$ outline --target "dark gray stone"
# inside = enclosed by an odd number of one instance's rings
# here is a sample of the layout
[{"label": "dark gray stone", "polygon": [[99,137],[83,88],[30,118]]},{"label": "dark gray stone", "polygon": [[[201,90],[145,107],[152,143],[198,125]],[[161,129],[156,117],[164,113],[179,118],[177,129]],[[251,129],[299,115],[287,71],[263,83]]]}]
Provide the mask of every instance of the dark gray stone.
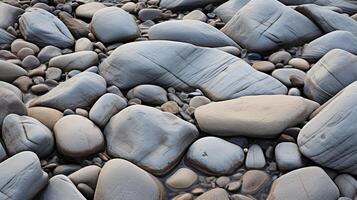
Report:
[{"label": "dark gray stone", "polygon": [[213,4],[217,4],[225,2],[225,0],[207,0],[203,1],[201,0],[161,0],[160,3],[160,7],[169,8],[167,9],[176,10],[191,9],[199,7],[203,7],[206,5],[213,3]]},{"label": "dark gray stone", "polygon": [[77,39],[83,37],[87,37],[90,31],[89,29],[89,25],[86,23],[78,19],[74,18],[69,14],[66,12],[60,12],[58,15],[59,19],[65,24],[74,37],[75,38]]}]

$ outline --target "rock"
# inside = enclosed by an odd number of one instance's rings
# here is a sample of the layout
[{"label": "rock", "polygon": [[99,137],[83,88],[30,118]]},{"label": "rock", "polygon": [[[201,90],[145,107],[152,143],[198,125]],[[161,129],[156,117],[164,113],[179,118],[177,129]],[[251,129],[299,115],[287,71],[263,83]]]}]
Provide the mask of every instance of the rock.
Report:
[{"label": "rock", "polygon": [[270,178],[268,174],[263,171],[257,170],[249,170],[243,175],[242,180],[242,184],[241,193],[244,194],[254,194],[264,189],[270,181]]},{"label": "rock", "polygon": [[48,67],[46,71],[46,80],[51,80],[60,81],[60,80],[62,76],[62,70],[60,68],[52,67]]},{"label": "rock", "polygon": [[33,55],[31,55],[27,56],[27,57],[23,59],[22,64],[23,67],[28,70],[31,70],[39,66],[40,66],[41,63],[40,62],[37,57]]},{"label": "rock", "polygon": [[146,84],[148,85],[141,85],[137,86],[129,91],[128,90],[127,97],[130,99],[136,98],[140,99],[143,103],[150,105],[157,106],[159,106],[168,101],[167,94],[166,90],[161,87],[154,85],[150,85]]},{"label": "rock", "polygon": [[193,97],[190,101],[189,104],[190,107],[197,108],[204,105],[211,103],[211,100],[204,96],[197,96]]},{"label": "rock", "polygon": [[259,71],[268,73],[269,72],[273,71],[275,69],[275,65],[272,62],[268,61],[257,61],[253,62],[253,63],[252,67]]},{"label": "rock", "polygon": [[[198,47],[185,43],[166,41],[144,41],[126,44],[119,47],[105,60],[99,65],[99,72],[107,81],[111,85],[115,85],[121,89],[128,89],[141,84],[154,84],[166,87],[172,87],[178,90],[189,91],[193,91],[197,88],[204,92],[211,100],[221,100],[235,98],[247,95],[270,94],[284,94],[288,91],[280,82],[263,73],[258,72],[242,60],[232,55],[216,49]],[[248,76],[255,78],[247,78]]]},{"label": "rock", "polygon": [[220,136],[237,136],[260,137],[266,138],[269,137],[276,137],[287,128],[297,125],[307,119],[307,118],[315,109],[319,107],[317,103],[301,97],[277,95],[264,95],[260,96],[248,96],[226,101],[211,103],[200,107],[195,110],[195,116],[200,129],[208,133]]},{"label": "rock", "polygon": [[172,175],[165,181],[167,182],[165,182],[168,187],[175,189],[186,189],[190,187],[194,184],[195,184],[198,179],[198,175],[194,172],[188,168],[180,168]]},{"label": "rock", "polygon": [[96,12],[104,8],[108,8],[103,3],[97,2],[91,2],[78,6],[75,12],[76,16],[82,18],[86,18],[91,19]]},{"label": "rock", "polygon": [[194,196],[192,194],[188,193],[184,193],[179,195],[178,195],[173,198],[172,200],[193,200],[194,198]]},{"label": "rock", "polygon": [[69,115],[61,118],[55,125],[53,130],[55,134],[57,150],[63,155],[70,158],[84,158],[97,153],[101,152],[104,148],[104,137],[100,129],[94,125],[95,124],[86,118],[79,115]]},{"label": "rock", "polygon": [[284,171],[288,171],[293,170],[299,168],[301,168],[304,164],[301,153],[300,152],[297,145],[295,143],[289,142],[283,142],[278,144],[275,148],[275,158],[278,166],[280,170]]},{"label": "rock", "polygon": [[210,190],[204,193],[195,199],[198,200],[228,200],[230,199],[228,193],[223,189],[219,188],[215,188],[215,189]]},{"label": "rock", "polygon": [[0,163],[0,175],[1,179],[0,184],[1,190],[0,197],[1,199],[22,200],[30,200],[34,198],[36,194],[42,190],[47,184],[48,176],[41,168],[40,162],[36,154],[28,151],[26,151],[17,154]]},{"label": "rock", "polygon": [[23,95],[20,89],[15,86],[9,83],[2,81],[0,81],[0,88],[7,89],[13,92],[18,98],[19,99],[22,101]]},{"label": "rock", "polygon": [[150,27],[148,34],[150,40],[168,40],[173,41],[184,42],[199,46],[208,47],[214,47],[231,46],[240,47],[231,39],[220,31],[214,27],[210,25],[200,21],[194,20],[173,20],[160,23]]},{"label": "rock", "polygon": [[235,56],[239,57],[241,53],[239,48],[234,46],[227,46],[223,47],[217,47],[215,48],[225,52]]},{"label": "rock", "polygon": [[244,195],[237,194],[233,194],[232,196],[231,194],[231,199],[234,200],[255,200],[255,198],[246,196]]},{"label": "rock", "polygon": [[0,162],[1,162],[8,158],[7,153],[5,149],[1,143],[0,146]]},{"label": "rock", "polygon": [[334,49],[329,52],[314,65],[308,72],[305,79],[304,94],[311,99],[320,103],[324,103],[331,98],[340,91],[353,82],[357,80],[357,75],[355,75],[356,68],[352,67],[357,61],[357,56],[354,55],[346,51],[339,49]]},{"label": "rock", "polygon": [[78,39],[75,44],[75,52],[84,51],[92,51],[93,49],[93,45],[91,41],[87,38],[83,37],[83,38]]},{"label": "rock", "polygon": [[212,3],[213,4],[217,4],[222,3],[225,1],[223,0],[208,0],[204,1],[198,0],[161,0],[160,3],[160,7],[166,8],[172,10],[179,10],[196,8],[200,7],[204,7],[204,6]]},{"label": "rock", "polygon": [[39,52],[39,50],[40,50],[38,46],[32,43],[25,41],[22,39],[18,39],[14,40],[11,44],[11,52],[16,53],[18,53],[21,49],[26,48],[26,47],[31,49],[33,50],[35,54]]},{"label": "rock", "polygon": [[11,82],[12,82],[19,77],[27,74],[26,70],[25,70],[19,66],[9,62],[0,60],[0,81]]},{"label": "rock", "polygon": [[245,162],[245,165],[247,169],[258,169],[263,168],[266,164],[266,162],[263,151],[259,145],[255,144],[249,147],[249,148]]},{"label": "rock", "polygon": [[78,200],[86,200],[86,198],[80,193],[76,187],[67,176],[63,175],[59,175],[52,177],[49,181],[47,187],[43,190],[39,196],[39,200],[61,200],[65,199]]},{"label": "rock", "polygon": [[54,138],[51,131],[37,120],[33,118],[26,116],[20,116],[16,114],[10,114],[5,117],[3,121],[2,132],[2,136],[7,149],[8,155],[14,155],[20,152],[25,151],[31,151],[37,154],[41,158],[48,156],[52,152],[54,148]]},{"label": "rock", "polygon": [[152,21],[160,19],[162,12],[160,9],[150,8],[143,8],[145,9],[141,9],[138,13],[138,17],[141,21],[154,20]]},{"label": "rock", "polygon": [[75,172],[75,171],[79,171],[77,170],[81,169],[81,166],[77,164],[63,164],[65,165],[60,165],[56,167],[53,171],[53,175],[63,174],[64,175],[68,175]]},{"label": "rock", "polygon": [[9,28],[8,27],[13,25],[17,20],[18,16],[19,16],[24,13],[24,10],[20,8],[16,7],[6,3],[0,2],[0,28],[5,29]]},{"label": "rock", "polygon": [[90,32],[88,24],[78,19],[74,18],[69,14],[66,12],[60,12],[58,15],[59,19],[65,24],[74,37],[75,38],[77,39],[83,37],[87,37]]},{"label": "rock", "polygon": [[19,99],[17,95],[13,92],[12,91],[2,87],[0,87],[0,105],[2,105],[0,108],[0,127],[2,127],[2,125],[4,118],[8,115],[12,113],[21,115],[25,115],[27,114],[27,110],[24,104],[21,99]]},{"label": "rock", "polygon": [[354,144],[356,127],[350,125],[354,123],[355,112],[352,112],[356,106],[355,100],[353,100],[357,92],[357,81],[348,86],[340,93],[321,108],[323,109],[303,127],[299,134],[297,142],[301,153],[315,162],[323,166],[342,172],[347,172],[353,174],[357,174],[357,164],[354,153],[356,148]]},{"label": "rock", "polygon": [[80,170],[79,170],[69,175],[68,178],[76,185],[83,183],[89,186],[93,189],[95,189],[97,184],[98,177],[101,170],[101,168],[95,165],[92,165],[81,168]]},{"label": "rock", "polygon": [[192,11],[183,17],[183,20],[198,20],[204,22],[206,22],[208,18],[207,17],[201,10],[196,10]]},{"label": "rock", "polygon": [[288,64],[292,66],[297,69],[299,69],[304,71],[308,71],[310,68],[310,64],[305,60],[301,58],[291,58],[293,59],[289,60]]},{"label": "rock", "polygon": [[227,23],[239,10],[247,4],[250,0],[230,0],[225,3],[222,4],[215,9],[214,12],[223,22]]},{"label": "rock", "polygon": [[279,51],[274,53],[269,56],[269,61],[275,64],[281,63],[283,64],[287,64],[292,57],[290,53],[285,51]]},{"label": "rock", "polygon": [[42,9],[36,8],[31,8],[21,16],[19,20],[20,26],[20,30],[22,34],[27,41],[31,41],[40,46],[52,45],[60,48],[64,48],[71,47],[74,43],[74,39],[67,27],[55,16],[48,12]]},{"label": "rock", "polygon": [[37,56],[41,63],[45,63],[49,61],[52,57],[53,58],[57,56],[59,56],[63,53],[61,53],[61,49],[58,48],[54,46],[47,46],[43,48],[42,48],[38,55],[39,56]]},{"label": "rock", "polygon": [[353,14],[357,12],[357,4],[355,1],[343,0],[339,1],[321,0],[278,0],[281,2],[287,5],[292,5],[309,4],[313,3],[321,6],[330,7],[336,7],[341,9],[343,13]]},{"label": "rock", "polygon": [[[318,27],[306,17],[275,0],[255,0],[248,3],[234,15],[232,19],[222,28],[222,32],[230,37],[241,46],[251,51],[258,52],[264,52],[278,49],[283,46],[296,46],[310,41],[318,37],[322,34]],[[268,25],[265,24],[269,21]],[[289,19],[294,19],[293,21]]]},{"label": "rock", "polygon": [[180,112],[180,108],[178,104],[176,102],[172,101],[169,101],[161,105],[161,107],[160,107],[162,111],[167,112],[169,112],[173,114],[178,114]]},{"label": "rock", "polygon": [[35,100],[30,103],[30,107],[37,106],[43,106],[57,109],[63,111],[68,108],[73,110],[79,107],[83,108],[91,106],[99,97],[105,93],[106,89],[106,84],[104,79],[100,76],[96,74],[89,72],[82,72],[76,76],[60,84],[54,88],[44,95]]},{"label": "rock", "polygon": [[45,93],[49,91],[50,89],[48,85],[41,83],[40,84],[34,85],[30,88],[31,92],[34,94],[40,95]]},{"label": "rock", "polygon": [[133,40],[139,37],[140,33],[139,29],[135,21],[132,16],[122,9],[117,7],[111,7],[102,9],[94,14],[91,24],[91,29],[93,33],[101,42],[106,43],[125,42]]},{"label": "rock", "polygon": [[53,58],[49,61],[49,67],[56,67],[61,69],[65,71],[77,70],[81,70],[82,71],[90,67],[98,64],[98,54],[93,51],[79,51],[81,52],[77,52],[64,55],[57,56]]},{"label": "rock", "polygon": [[269,195],[266,200],[284,199],[295,200],[325,199],[323,200],[336,200],[339,196],[339,190],[333,182],[325,172],[321,168],[317,167],[307,167],[292,171],[280,177],[274,181]]},{"label": "rock", "polygon": [[16,38],[16,37],[4,30],[5,29],[0,28],[0,48],[5,48],[5,47],[10,45]]},{"label": "rock", "polygon": [[272,72],[272,76],[280,81],[285,85],[289,87],[293,86],[294,85],[291,80],[291,77],[295,76],[300,79],[303,80],[305,79],[305,72],[301,70],[293,68],[284,68],[280,69],[277,69]]},{"label": "rock", "polygon": [[121,8],[127,12],[131,13],[135,13],[137,4],[133,2],[128,2],[124,4]]},{"label": "rock", "polygon": [[29,89],[33,84],[33,80],[27,76],[22,76],[18,78],[12,83],[12,84],[18,87],[23,93],[27,93]]},{"label": "rock", "polygon": [[36,119],[42,123],[44,125],[50,129],[54,129],[53,128],[55,124],[59,119],[63,117],[63,113],[55,109],[50,108],[46,107],[30,107],[32,108],[28,108],[28,116],[29,116]]},{"label": "rock", "polygon": [[357,191],[357,183],[356,179],[352,176],[348,174],[339,174],[334,180],[335,183],[339,189],[341,196],[346,197],[353,199]]},{"label": "rock", "polygon": [[[145,171],[141,169],[133,164],[125,160],[121,159],[112,159],[106,163],[102,169],[99,175],[97,186],[95,193],[94,200],[116,200],[119,196],[121,200],[145,199],[146,200],[159,200],[164,199],[163,189],[159,181],[154,177]],[[122,187],[118,187],[119,184]]]},{"label": "rock", "polygon": [[110,119],[113,116],[123,109],[127,106],[127,102],[121,97],[115,94],[107,93],[100,97],[95,103],[92,107],[89,113],[89,118],[100,127],[104,127]]},{"label": "rock", "polygon": [[194,167],[208,174],[216,175],[220,175],[231,174],[239,167],[240,167],[244,160],[244,154],[243,149],[236,145],[219,138],[215,137],[205,137],[198,140],[191,145],[186,155],[187,161]]},{"label": "rock", "polygon": [[107,143],[107,151],[110,156],[123,158],[136,164],[156,175],[162,175],[169,171],[179,160],[188,146],[198,137],[198,131],[195,126],[181,119],[170,113],[163,112],[155,108],[139,105],[135,105],[126,108],[117,114],[113,116],[105,128],[104,131]]},{"label": "rock", "polygon": [[[11,52],[7,50],[0,50],[0,59],[4,60],[13,59],[17,59],[17,56]],[[1,41],[0,44],[1,46]]]},{"label": "rock", "polygon": [[229,184],[230,180],[230,178],[226,176],[222,176],[218,178],[217,178],[215,182],[216,183],[218,187],[224,188],[225,186]]},{"label": "rock", "polygon": [[20,51],[19,50],[17,54],[18,58],[20,58],[22,60],[27,57],[27,56],[32,55],[32,56],[36,54],[34,52],[31,48],[26,47],[22,48]]}]

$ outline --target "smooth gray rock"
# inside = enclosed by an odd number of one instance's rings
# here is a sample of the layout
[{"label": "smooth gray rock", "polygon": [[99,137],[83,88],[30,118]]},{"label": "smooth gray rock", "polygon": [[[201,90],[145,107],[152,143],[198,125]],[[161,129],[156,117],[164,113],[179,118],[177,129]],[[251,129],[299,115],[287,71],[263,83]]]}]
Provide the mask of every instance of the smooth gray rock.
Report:
[{"label": "smooth gray rock", "polygon": [[141,84],[153,84],[165,87],[173,87],[178,90],[193,91],[197,88],[204,92],[211,100],[224,100],[249,95],[274,94],[285,94],[287,91],[286,87],[277,80],[267,75],[257,71],[242,60],[232,55],[216,49],[198,47],[190,44],[170,41],[144,41],[126,44],[118,48],[106,59],[100,64],[99,69],[100,74],[105,78],[108,84],[115,85],[121,89],[129,89]]},{"label": "smooth gray rock", "polygon": [[18,78],[18,77],[23,76],[27,74],[26,70],[25,70],[19,66],[14,64],[7,61],[0,60],[0,81],[11,82],[12,82]]},{"label": "smooth gray rock", "polygon": [[357,36],[350,32],[349,31],[337,30],[338,31],[333,31],[316,39],[309,43],[305,45],[304,45],[301,57],[310,61],[317,61],[330,51],[334,49],[341,49],[349,52],[355,54],[357,54]]},{"label": "smooth gray rock", "polygon": [[208,18],[207,17],[205,13],[204,13],[200,10],[196,10],[192,11],[183,17],[183,20],[198,20],[204,22],[206,22]]},{"label": "smooth gray rock", "polygon": [[281,2],[287,5],[291,5],[310,4],[314,4],[322,6],[326,6],[337,7],[341,9],[345,13],[351,14],[355,14],[357,11],[357,2],[353,0],[310,0],[278,0]]},{"label": "smooth gray rock", "polygon": [[291,200],[310,200],[314,199],[318,200],[322,199],[327,200],[337,200],[340,194],[338,188],[326,173],[325,171],[318,167],[307,167],[305,168],[301,168],[285,174],[274,181],[269,195],[266,200],[288,199]]},{"label": "smooth gray rock", "polygon": [[86,198],[80,193],[76,187],[67,176],[63,175],[59,175],[52,177],[49,181],[46,187],[41,193],[38,198],[38,200],[62,200],[66,199],[75,200],[86,200]]},{"label": "smooth gray rock", "polygon": [[6,148],[4,148],[2,143],[0,143],[0,162],[1,162],[7,158],[8,158],[7,153],[5,149]]},{"label": "smooth gray rock", "polygon": [[143,103],[150,105],[156,106],[160,106],[164,103],[168,101],[167,94],[166,90],[161,87],[155,85],[151,85],[145,84],[147,85],[140,85],[128,91],[127,96],[130,99],[136,98],[140,99]]},{"label": "smooth gray rock", "polygon": [[95,13],[101,9],[106,8],[108,7],[103,4],[104,3],[98,2],[90,2],[83,4],[77,7],[75,13],[77,17],[91,19]]},{"label": "smooth gray rock", "polygon": [[230,0],[225,3],[222,4],[213,11],[223,22],[227,23],[239,10],[247,4],[250,0]]},{"label": "smooth gray rock", "polygon": [[357,116],[355,110],[357,106],[355,99],[357,96],[357,81],[348,86],[338,94],[334,98],[330,100],[328,104],[323,106],[322,110],[303,127],[298,136],[297,142],[301,153],[322,166],[327,167],[342,172],[347,172],[356,175],[357,173],[357,156],[355,153],[357,149],[355,142],[357,139],[356,135],[357,127],[353,125]]},{"label": "smooth gray rock", "polygon": [[77,70],[81,70],[82,71],[92,66],[94,66],[98,64],[98,54],[93,51],[79,51],[81,52],[77,52],[63,55],[52,58],[49,62],[49,67],[56,67],[61,69],[65,71]]},{"label": "smooth gray rock", "polygon": [[84,51],[92,51],[93,49],[93,45],[91,41],[87,38],[85,37],[81,37],[83,38],[78,39],[75,44],[75,52]]},{"label": "smooth gray rock", "polygon": [[98,177],[101,170],[101,168],[96,165],[90,165],[85,167],[84,167],[77,171],[69,175],[68,178],[76,185],[83,183],[89,186],[93,189],[95,189],[97,184]]},{"label": "smooth gray rock", "polygon": [[18,16],[24,13],[24,10],[20,8],[16,7],[6,3],[0,2],[0,28],[6,29],[10,26],[14,26],[13,25],[17,20]]},{"label": "smooth gray rock", "polygon": [[0,199],[8,200],[30,200],[47,185],[48,175],[42,170],[40,162],[38,158],[35,153],[27,151],[17,154],[0,163],[0,178],[1,176],[0,185]]},{"label": "smooth gray rock", "polygon": [[308,71],[305,79],[304,90],[305,95],[311,99],[320,103],[324,103],[344,88],[353,82],[357,80],[357,67],[354,66],[357,64],[357,56],[354,55],[346,51],[339,49],[334,49],[329,52],[323,57]]},{"label": "smooth gray rock", "polygon": [[66,26],[55,16],[45,10],[37,8],[30,8],[20,17],[19,22],[20,26],[20,30],[24,38],[28,41],[30,41],[40,46],[44,46],[51,45],[61,48],[65,48],[70,47],[74,44],[74,39],[72,35]]},{"label": "smooth gray rock", "polygon": [[292,81],[289,79],[293,76],[295,76],[301,79],[302,80],[304,80],[306,75],[304,71],[298,69],[292,68],[280,68],[282,69],[277,69],[272,72],[272,76],[280,81],[285,85],[288,87],[292,87],[293,85]]},{"label": "smooth gray rock", "polygon": [[215,137],[205,137],[199,139],[191,145],[186,155],[186,160],[194,167],[205,173],[213,175],[224,175],[233,173],[236,169],[242,165],[245,157],[242,148],[236,145],[219,138]]},{"label": "smooth gray rock", "polygon": [[25,116],[20,116],[16,114],[10,114],[5,117],[3,121],[2,132],[2,137],[6,146],[7,151],[10,155],[14,155],[20,152],[25,151],[31,151],[37,154],[41,158],[48,156],[52,152],[54,148],[54,138],[52,132],[47,127],[37,120],[31,117]]},{"label": "smooth gray rock", "polygon": [[127,106],[127,102],[121,97],[115,94],[107,93],[100,97],[95,103],[92,107],[89,113],[89,118],[100,127],[104,127],[111,118],[113,116],[123,109]]},{"label": "smooth gray rock", "polygon": [[9,114],[13,113],[21,115],[25,115],[27,114],[27,110],[24,104],[20,98],[13,92],[12,91],[7,89],[4,87],[0,87],[0,127],[2,127],[2,124],[5,117]]},{"label": "smooth gray rock", "polygon": [[352,176],[348,174],[339,174],[334,180],[335,183],[339,189],[341,194],[341,196],[346,197],[353,199],[355,197],[357,190],[357,183],[356,179]]},{"label": "smooth gray rock", "polygon": [[108,8],[104,8],[94,14],[91,23],[91,29],[93,33],[101,42],[106,43],[125,42],[136,39],[140,34],[139,29],[133,17],[128,13],[122,9],[117,7],[110,7]]},{"label": "smooth gray rock", "polygon": [[49,61],[50,59],[55,57],[58,56],[62,55],[61,49],[58,48],[54,46],[47,46],[43,48],[42,48],[40,52],[39,52],[37,56],[41,63],[45,63]]},{"label": "smooth gray rock", "polygon": [[194,20],[172,20],[157,24],[149,28],[148,35],[150,40],[168,40],[173,41],[184,42],[199,46],[208,47],[215,47],[232,46],[239,47],[233,40],[217,29],[215,27],[200,21]]},{"label": "smooth gray rock", "polygon": [[178,10],[191,9],[199,7],[204,7],[205,5],[212,4],[217,4],[225,2],[225,0],[204,0],[206,1],[198,0],[161,0],[160,3],[160,7],[161,7],[173,10]]},{"label": "smooth gray rock", "polygon": [[36,119],[46,126],[50,129],[51,129],[52,131],[53,127],[58,120],[63,117],[63,113],[55,109],[50,108],[46,107],[30,107],[32,108],[28,108],[28,116],[29,116]]},{"label": "smooth gray rock", "polygon": [[164,192],[162,186],[158,180],[150,174],[131,163],[125,160],[121,159],[112,159],[106,163],[102,169],[99,175],[98,181],[95,193],[94,200],[117,200],[119,196],[121,200],[145,200],[160,200],[164,199]]},{"label": "smooth gray rock", "polygon": [[29,103],[31,107],[36,106],[42,106],[54,108],[63,111],[68,108],[74,110],[77,108],[85,108],[91,106],[99,97],[105,93],[106,89],[106,83],[104,79],[100,76],[94,73],[88,72],[82,72],[74,77],[60,84],[54,88],[44,95]]},{"label": "smooth gray rock", "polygon": [[8,89],[9,90],[15,93],[17,97],[21,100],[22,100],[23,96],[23,94],[20,89],[13,85],[9,83],[2,81],[0,81],[0,88]]},{"label": "smooth gray rock", "polygon": [[9,33],[5,30],[1,28],[0,29],[0,48],[3,48],[10,45],[16,38],[16,37]]},{"label": "smooth gray rock", "polygon": [[11,45],[11,52],[16,53],[17,53],[22,49],[26,47],[31,49],[33,50],[35,54],[39,52],[39,50],[40,50],[38,46],[30,42],[26,41],[22,39],[16,39],[16,41],[15,39]]},{"label": "smooth gray rock", "polygon": [[107,151],[110,156],[124,158],[138,165],[152,173],[158,175],[164,174],[172,168],[179,160],[188,146],[198,137],[198,131],[195,126],[181,119],[170,113],[163,112],[155,108],[139,105],[135,105],[126,108],[117,114],[113,116],[104,129],[107,145]]},{"label": "smooth gray rock", "polygon": [[266,164],[266,162],[262,148],[258,145],[256,144],[252,144],[254,145],[250,146],[246,157],[245,164],[246,168],[249,169],[259,169],[263,168]]},{"label": "smooth gray rock", "polygon": [[279,169],[283,171],[289,171],[295,169],[300,168],[304,165],[303,161],[302,156],[296,144],[291,142],[283,142],[278,144],[275,148],[275,159]]},{"label": "smooth gray rock", "polygon": [[272,51],[284,46],[296,46],[310,41],[318,37],[322,34],[318,27],[306,17],[290,8],[275,0],[255,0],[249,2],[241,9],[234,16],[222,29],[222,31],[240,45],[245,48],[251,51],[260,52]]}]

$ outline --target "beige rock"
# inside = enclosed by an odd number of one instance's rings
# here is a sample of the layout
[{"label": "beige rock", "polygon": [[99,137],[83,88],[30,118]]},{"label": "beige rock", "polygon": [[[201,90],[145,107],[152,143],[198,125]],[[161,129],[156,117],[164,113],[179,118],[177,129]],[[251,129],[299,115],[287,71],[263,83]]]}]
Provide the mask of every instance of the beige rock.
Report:
[{"label": "beige rock", "polygon": [[166,185],[174,189],[183,189],[188,188],[194,184],[197,180],[198,179],[198,175],[190,169],[186,168],[181,168],[178,170],[166,180]]},{"label": "beige rock", "polygon": [[52,130],[55,124],[59,119],[63,117],[63,113],[55,109],[46,107],[30,107],[32,108],[28,108],[28,116],[32,117],[36,119],[46,126]]}]

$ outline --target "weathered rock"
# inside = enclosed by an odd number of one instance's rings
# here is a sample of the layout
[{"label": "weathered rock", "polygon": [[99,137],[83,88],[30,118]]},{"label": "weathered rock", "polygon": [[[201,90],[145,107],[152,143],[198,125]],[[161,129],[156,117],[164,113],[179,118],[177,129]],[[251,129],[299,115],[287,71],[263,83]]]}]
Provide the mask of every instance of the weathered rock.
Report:
[{"label": "weathered rock", "polygon": [[223,22],[227,23],[241,8],[247,4],[250,0],[230,0],[223,4],[222,4],[214,10],[214,12]]},{"label": "weathered rock", "polygon": [[266,161],[264,155],[264,154],[260,146],[256,144],[251,145],[249,148],[245,162],[245,165],[247,169],[258,169],[262,168],[266,165]]},{"label": "weathered rock", "polygon": [[190,107],[197,108],[204,105],[211,103],[211,100],[204,96],[197,96],[193,97],[190,101],[189,104]]},{"label": "weathered rock", "polygon": [[195,126],[181,119],[170,113],[163,112],[155,108],[139,105],[135,105],[129,107],[114,115],[106,126],[104,132],[107,143],[107,153],[113,157],[117,157],[124,158],[140,166],[154,174],[160,175],[165,173],[173,167],[179,160],[185,150],[198,136],[198,131]]},{"label": "weathered rock", "polygon": [[154,8],[145,8],[141,9],[138,13],[138,17],[141,21],[146,22],[144,21],[150,20],[154,21],[160,19],[162,14],[162,10]]},{"label": "weathered rock", "polygon": [[27,114],[27,110],[24,104],[21,99],[19,99],[17,95],[13,92],[12,91],[2,87],[0,89],[0,127],[2,127],[2,124],[5,117],[9,114],[13,113],[21,115],[23,115]]},{"label": "weathered rock", "polygon": [[308,63],[305,59],[299,58],[293,58],[289,60],[288,64],[297,69],[304,70],[302,71],[307,71],[311,68],[310,67],[309,61]]},{"label": "weathered rock", "polygon": [[107,80],[108,84],[115,85],[121,89],[129,89],[141,84],[153,84],[165,87],[174,87],[175,89],[193,91],[197,88],[204,92],[211,100],[221,100],[235,98],[248,95],[273,94],[284,94],[288,91],[279,81],[265,74],[258,72],[242,60],[232,55],[216,49],[198,47],[185,43],[166,41],[145,41],[130,43],[119,47],[105,60],[99,65],[100,74]]},{"label": "weathered rock", "polygon": [[210,190],[204,193],[195,199],[198,200],[228,200],[230,199],[228,194],[224,189],[220,188],[217,188]]},{"label": "weathered rock", "polygon": [[78,19],[74,18],[69,14],[66,12],[60,12],[58,15],[59,19],[65,24],[74,37],[75,38],[77,39],[83,37],[87,37],[90,31],[89,32],[89,28],[88,24]]},{"label": "weathered rock", "polygon": [[262,52],[274,50],[284,46],[296,46],[310,41],[320,36],[321,32],[317,26],[306,17],[290,8],[275,0],[255,0],[248,3],[236,13],[234,17],[223,27],[222,31],[243,47],[249,50],[257,52]]},{"label": "weathered rock", "polygon": [[76,76],[60,84],[54,88],[44,95],[33,101],[30,104],[31,107],[36,106],[42,106],[54,108],[63,111],[68,108],[74,110],[79,107],[83,108],[91,106],[101,95],[105,93],[106,89],[106,84],[104,79],[100,76],[96,74],[89,72],[82,72]]},{"label": "weathered rock", "polygon": [[56,67],[61,69],[65,71],[77,70],[81,70],[82,71],[92,66],[94,66],[98,64],[98,54],[93,51],[79,51],[81,52],[77,52],[63,55],[52,58],[49,62],[49,67]]},{"label": "weathered rock", "polygon": [[42,9],[36,8],[31,8],[23,14],[19,20],[20,26],[20,30],[22,34],[27,41],[31,41],[40,46],[52,45],[60,48],[64,48],[71,47],[74,43],[74,39],[67,27],[55,16],[48,12]]},{"label": "weathered rock", "polygon": [[339,189],[341,196],[346,197],[353,199],[357,191],[357,183],[356,179],[352,176],[348,174],[339,174],[334,180],[335,183]]},{"label": "weathered rock", "polygon": [[128,90],[127,97],[130,99],[137,98],[139,99],[146,104],[155,106],[159,106],[168,101],[167,94],[166,90],[161,87],[155,85],[151,85],[145,84],[147,85],[141,85],[137,86],[129,91]]},{"label": "weathered rock", "polygon": [[38,46],[32,43],[26,41],[22,39],[16,39],[16,41],[15,39],[11,45],[11,50],[13,53],[17,53],[22,49],[26,47],[31,49],[35,52],[33,53],[38,53],[40,49],[39,48]]},{"label": "weathered rock", "polygon": [[300,97],[276,95],[264,95],[260,96],[249,96],[231,100],[211,103],[200,107],[195,110],[195,116],[201,130],[214,135],[225,136],[237,136],[237,135],[253,137],[277,137],[284,129],[297,125],[307,119],[307,118],[315,109],[319,107],[319,104],[310,100]]},{"label": "weathered rock", "polygon": [[254,63],[253,61],[252,67],[259,71],[268,73],[269,72],[273,71],[275,68],[275,67],[274,63],[273,63],[269,61],[255,61]]},{"label": "weathered rock", "polygon": [[78,6],[75,12],[76,16],[82,18],[87,18],[91,19],[95,13],[101,9],[106,8],[108,7],[103,4],[104,3],[98,2],[91,2]]},{"label": "weathered rock", "polygon": [[304,165],[301,153],[299,151],[298,147],[295,143],[289,142],[283,142],[278,144],[275,148],[275,158],[279,169],[282,170],[287,171],[295,169],[300,168]]},{"label": "weathered rock", "polygon": [[16,38],[16,37],[4,30],[5,29],[0,28],[0,48],[3,48],[10,45]]},{"label": "weathered rock", "polygon": [[322,6],[331,7],[336,7],[342,9],[343,12],[346,13],[351,14],[355,14],[357,11],[357,2],[348,0],[330,1],[332,0],[278,0],[281,2],[287,5],[291,5],[310,4],[314,4]]},{"label": "weathered rock", "polygon": [[19,15],[23,14],[24,10],[23,10],[20,8],[10,5],[6,3],[0,2],[0,28],[6,29],[10,26],[11,26],[16,22]]},{"label": "weathered rock", "polygon": [[280,69],[277,69],[272,72],[272,76],[280,81],[285,85],[289,87],[295,86],[294,85],[292,80],[291,82],[291,77],[295,76],[295,77],[300,79],[303,81],[301,81],[302,83],[305,78],[305,72],[301,70],[293,68],[284,68]]},{"label": "weathered rock", "polygon": [[6,61],[0,60],[0,81],[12,82],[19,77],[27,74],[26,70],[25,70],[19,66],[12,63]]},{"label": "weathered rock", "polygon": [[203,1],[199,0],[161,0],[160,3],[160,7],[162,7],[173,10],[192,9],[192,8],[203,7],[206,5],[213,3],[218,3],[216,4],[222,3],[225,1],[223,0],[207,0]]}]

